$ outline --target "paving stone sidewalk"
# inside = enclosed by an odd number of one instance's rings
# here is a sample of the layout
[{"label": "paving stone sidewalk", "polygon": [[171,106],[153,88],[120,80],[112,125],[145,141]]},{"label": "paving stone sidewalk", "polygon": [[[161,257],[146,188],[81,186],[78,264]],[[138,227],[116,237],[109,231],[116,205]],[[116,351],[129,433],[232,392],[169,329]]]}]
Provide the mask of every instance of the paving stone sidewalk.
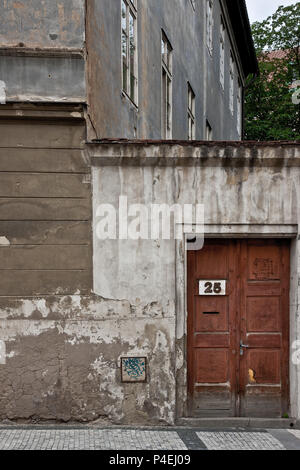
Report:
[{"label": "paving stone sidewalk", "polygon": [[227,430],[223,431],[199,430],[192,428],[174,428],[144,429],[77,427],[64,427],[42,426],[30,427],[0,426],[0,450],[128,450],[184,451],[191,450],[300,450],[300,431],[278,430],[253,431],[245,430]]}]

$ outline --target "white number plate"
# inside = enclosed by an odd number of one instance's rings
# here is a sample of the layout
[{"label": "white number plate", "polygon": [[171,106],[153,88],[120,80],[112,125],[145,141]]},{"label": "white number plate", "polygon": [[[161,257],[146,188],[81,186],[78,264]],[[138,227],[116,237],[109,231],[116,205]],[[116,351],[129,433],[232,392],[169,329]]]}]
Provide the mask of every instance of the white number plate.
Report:
[{"label": "white number plate", "polygon": [[226,294],[226,280],[202,280],[200,281],[199,282],[199,295],[208,295],[213,296],[220,295],[225,296]]}]

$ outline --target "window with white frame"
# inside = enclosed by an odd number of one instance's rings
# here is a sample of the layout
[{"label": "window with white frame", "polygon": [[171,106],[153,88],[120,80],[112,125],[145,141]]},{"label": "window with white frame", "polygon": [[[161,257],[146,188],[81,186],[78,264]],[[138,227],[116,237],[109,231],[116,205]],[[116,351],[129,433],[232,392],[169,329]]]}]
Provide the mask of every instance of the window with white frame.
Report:
[{"label": "window with white frame", "polygon": [[211,55],[213,51],[213,0],[206,0],[206,36],[207,46],[210,53]]},{"label": "window with white frame", "polygon": [[207,119],[206,122],[206,133],[205,137],[207,141],[212,141],[213,137],[212,127],[211,126]]},{"label": "window with white frame", "polygon": [[164,32],[162,32],[161,48],[162,58],[162,139],[172,139],[172,47],[166,36]]},{"label": "window with white frame", "polygon": [[188,140],[195,140],[195,94],[190,84],[188,82]]},{"label": "window with white frame", "polygon": [[225,77],[225,44],[226,30],[224,21],[222,17],[221,16],[220,33],[220,82],[223,89],[224,89]]},{"label": "window with white frame", "polygon": [[137,49],[137,0],[121,0],[122,10],[122,80],[123,90],[130,99],[137,105],[138,99],[138,72]]},{"label": "window with white frame", "polygon": [[242,116],[243,110],[242,103],[243,95],[242,86],[239,78],[238,81],[237,100],[237,125],[238,135],[241,136],[242,134]]},{"label": "window with white frame", "polygon": [[229,104],[230,110],[233,115],[234,112],[234,80],[235,72],[234,74],[235,65],[232,53],[231,51],[230,56],[230,72],[229,91]]}]

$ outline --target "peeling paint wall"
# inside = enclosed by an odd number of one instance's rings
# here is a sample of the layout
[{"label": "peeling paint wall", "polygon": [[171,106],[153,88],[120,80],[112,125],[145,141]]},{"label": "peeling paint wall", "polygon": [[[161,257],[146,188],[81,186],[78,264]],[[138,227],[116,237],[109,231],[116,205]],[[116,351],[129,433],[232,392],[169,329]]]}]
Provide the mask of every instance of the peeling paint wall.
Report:
[{"label": "peeling paint wall", "polygon": [[[215,237],[291,237],[293,249],[299,254],[300,245],[296,238],[299,222],[300,154],[298,145],[292,144],[265,145],[255,144],[186,145],[139,143],[132,142],[127,144],[106,144],[90,146],[93,169],[94,239],[94,290],[97,295],[117,299],[128,299],[138,316],[150,308],[159,320],[161,315],[176,325],[170,334],[175,334],[175,350],[165,350],[165,359],[170,363],[168,383],[174,385],[174,366],[176,386],[176,407],[172,411],[174,417],[188,416],[187,404],[186,325],[187,316],[185,292],[186,286],[186,265],[183,241],[165,240],[102,240],[97,237],[98,207],[104,202],[118,208],[120,195],[128,197],[128,204],[142,204],[148,206],[152,204],[204,204],[206,233]],[[293,342],[299,338],[300,329],[299,318],[299,288],[300,282],[299,265],[296,257],[291,273],[291,356]],[[300,418],[299,395],[300,376],[299,367],[290,362],[291,400],[291,416]],[[169,391],[164,383],[166,395]]]},{"label": "peeling paint wall", "polygon": [[[174,349],[174,325],[166,319],[135,319],[125,302],[110,301],[94,297],[86,298],[75,296],[62,297],[56,301],[49,299],[18,299],[13,306],[7,308],[7,303],[3,300],[0,309],[0,336],[5,343],[7,363],[4,369],[0,369],[1,384],[0,417],[13,420],[42,420],[129,423],[133,422],[142,424],[162,422],[172,424],[175,401],[175,388],[170,388],[168,393],[163,385],[170,378],[168,354]],[[120,371],[120,358],[127,355],[143,355],[148,357],[150,373],[147,384],[121,384]]]},{"label": "peeling paint wall", "polygon": [[[3,146],[0,150],[0,236],[10,241],[0,245],[2,267],[18,260],[8,292],[1,273],[0,281],[0,419],[21,423],[54,422],[90,422],[104,424],[174,424],[178,417],[186,416],[186,355],[185,252],[182,240],[98,240],[96,231],[98,204],[103,203],[117,204],[120,195],[127,195],[130,203],[205,203],[207,230],[218,236],[249,236],[258,235],[295,236],[299,222],[300,154],[297,145],[225,144],[196,145],[146,144],[83,145],[81,139],[81,124],[76,124],[78,109],[73,109],[61,131],[61,124],[48,139],[48,148],[46,152],[42,123],[35,127],[35,134],[29,137],[23,131],[21,118],[14,118],[20,125],[17,140],[23,147],[7,148],[8,126],[0,123]],[[39,210],[39,204],[26,199],[35,199],[43,194],[52,199],[66,200],[66,191],[77,191],[83,200],[88,197],[94,208],[93,222],[94,252],[81,252],[82,245],[88,245],[91,237],[91,207],[76,200],[75,209],[66,210],[46,208],[38,224],[32,224],[27,215]],[[299,310],[299,241],[293,240],[291,283],[291,343],[300,337]],[[122,357],[147,357],[147,383],[122,383],[120,365]],[[291,364],[291,394],[292,416],[300,418],[299,389],[300,379],[299,368]],[[11,207],[11,191],[20,192],[17,206],[25,219],[20,226],[16,215],[7,223],[7,208]],[[61,278],[57,272],[52,283],[43,276],[52,263],[62,263],[69,267]],[[78,263],[86,262],[86,272],[93,266],[93,285],[89,276],[88,283]],[[36,258],[41,266],[37,277],[28,274]],[[69,271],[81,272],[81,286],[76,283]],[[68,170],[68,190],[59,173]],[[93,195],[88,188],[90,172],[92,176]],[[40,176],[27,180],[26,174],[31,172]],[[69,244],[76,246],[76,252],[68,254]],[[55,245],[55,250],[34,251]],[[13,171],[14,179],[7,177]],[[77,212],[79,220],[73,221]]]}]

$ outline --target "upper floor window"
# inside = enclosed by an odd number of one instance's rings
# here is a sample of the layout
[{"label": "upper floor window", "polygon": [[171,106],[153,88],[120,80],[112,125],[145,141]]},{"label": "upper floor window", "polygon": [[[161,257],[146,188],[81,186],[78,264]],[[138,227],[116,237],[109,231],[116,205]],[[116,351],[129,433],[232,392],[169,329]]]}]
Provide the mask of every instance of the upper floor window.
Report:
[{"label": "upper floor window", "polygon": [[206,36],[207,46],[210,53],[211,54],[212,54],[213,48],[213,0],[206,0]]},{"label": "upper floor window", "polygon": [[235,65],[232,53],[231,51],[230,56],[230,73],[229,92],[229,104],[230,110],[233,115],[234,112],[234,78],[235,74],[234,69],[235,71]]},{"label": "upper floor window", "polygon": [[122,0],[122,74],[123,90],[136,105],[138,101],[138,73],[137,50],[137,0]]},{"label": "upper floor window", "polygon": [[172,139],[172,47],[163,31],[162,33],[161,47],[162,59],[162,139]]},{"label": "upper floor window", "polygon": [[207,119],[206,122],[206,133],[205,137],[207,141],[212,141],[213,139],[213,135],[212,128],[209,122],[208,121]]},{"label": "upper floor window", "polygon": [[223,18],[221,16],[220,33],[220,82],[223,89],[224,89],[225,77],[225,40],[226,30]]},{"label": "upper floor window", "polygon": [[243,110],[242,103],[243,97],[242,86],[240,80],[238,80],[237,102],[237,127],[238,135],[241,136],[242,134],[242,116]]},{"label": "upper floor window", "polygon": [[195,95],[193,90],[190,84],[188,82],[188,140],[195,140]]},{"label": "upper floor window", "polygon": [[192,6],[195,12],[196,4],[196,0],[190,0]]}]

